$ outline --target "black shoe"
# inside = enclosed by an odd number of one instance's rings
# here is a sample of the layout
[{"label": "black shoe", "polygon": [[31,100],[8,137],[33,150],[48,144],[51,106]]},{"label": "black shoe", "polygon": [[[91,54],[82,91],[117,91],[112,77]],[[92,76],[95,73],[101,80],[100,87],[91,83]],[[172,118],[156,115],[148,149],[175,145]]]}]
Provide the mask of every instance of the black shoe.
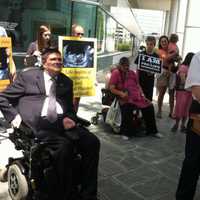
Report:
[{"label": "black shoe", "polygon": [[187,132],[187,128],[185,126],[181,126],[180,131],[180,132],[185,133]]},{"label": "black shoe", "polygon": [[147,135],[160,139],[161,138],[163,138],[163,135],[157,132],[158,133],[148,133]]}]

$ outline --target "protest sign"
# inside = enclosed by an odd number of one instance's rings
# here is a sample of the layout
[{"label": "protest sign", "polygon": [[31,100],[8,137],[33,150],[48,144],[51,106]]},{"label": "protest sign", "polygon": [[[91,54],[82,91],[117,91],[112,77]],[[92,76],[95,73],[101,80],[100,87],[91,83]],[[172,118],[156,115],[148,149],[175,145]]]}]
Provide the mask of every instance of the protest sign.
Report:
[{"label": "protest sign", "polygon": [[97,51],[96,39],[92,38],[67,37],[59,36],[59,49],[62,54],[63,62],[63,67],[62,72],[72,79],[73,81],[74,89],[73,87],[74,95],[75,97],[86,96],[94,96],[95,94],[96,69]]}]

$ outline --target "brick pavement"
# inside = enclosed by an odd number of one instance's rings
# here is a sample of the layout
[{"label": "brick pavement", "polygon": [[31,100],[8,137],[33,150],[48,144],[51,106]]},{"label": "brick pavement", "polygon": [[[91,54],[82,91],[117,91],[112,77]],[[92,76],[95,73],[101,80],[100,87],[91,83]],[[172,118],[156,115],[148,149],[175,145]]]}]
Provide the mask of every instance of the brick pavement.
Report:
[{"label": "brick pavement", "polygon": [[[177,182],[180,170],[184,152],[185,135],[179,132],[174,134],[169,131],[173,123],[173,120],[167,117],[168,113],[168,107],[165,103],[164,110],[165,110],[163,118],[158,120],[157,121],[159,131],[164,135],[164,138],[158,139],[152,137],[134,138],[128,141],[122,140],[120,136],[113,134],[110,128],[100,118],[98,126],[91,125],[90,130],[96,134],[101,139],[101,150],[99,170],[99,192],[101,200],[173,200],[175,191],[177,186]],[[100,95],[100,87],[98,87],[97,97],[92,97],[82,98],[79,113],[79,115],[88,119],[95,115],[96,112],[101,110]],[[5,162],[5,155],[9,156],[10,154],[15,153],[11,144],[6,144],[2,143],[0,147],[1,156],[0,163]],[[7,190],[7,183],[4,184],[0,183],[0,200],[9,200]],[[200,191],[197,191],[195,200],[200,199]],[[2,152],[4,152],[4,161],[2,161]],[[4,149],[8,148],[10,151]]]}]

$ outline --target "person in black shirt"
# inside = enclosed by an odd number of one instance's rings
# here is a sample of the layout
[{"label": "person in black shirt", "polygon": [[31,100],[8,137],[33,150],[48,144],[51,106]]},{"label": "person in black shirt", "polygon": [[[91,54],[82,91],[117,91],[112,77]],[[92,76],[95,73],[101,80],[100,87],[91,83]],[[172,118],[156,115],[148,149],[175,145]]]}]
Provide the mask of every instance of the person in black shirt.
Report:
[{"label": "person in black shirt", "polygon": [[[141,87],[146,98],[152,101],[153,94],[154,82],[154,73],[144,71],[140,70],[138,70],[138,77],[139,83]],[[156,40],[155,37],[151,36],[148,36],[146,39],[146,50],[140,53],[137,57],[135,61],[135,64],[138,64],[139,60],[139,55],[142,54],[152,56],[158,58],[159,56],[154,52],[154,48],[156,44]]]}]

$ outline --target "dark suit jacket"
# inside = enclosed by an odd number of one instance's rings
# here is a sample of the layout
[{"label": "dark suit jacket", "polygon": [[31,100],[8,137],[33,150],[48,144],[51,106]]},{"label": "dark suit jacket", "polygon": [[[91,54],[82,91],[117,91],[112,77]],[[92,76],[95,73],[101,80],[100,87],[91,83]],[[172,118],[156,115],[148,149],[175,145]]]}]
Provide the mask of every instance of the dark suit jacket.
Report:
[{"label": "dark suit jacket", "polygon": [[[10,122],[13,120],[18,113],[21,115],[23,121],[31,127],[35,131],[37,131],[38,125],[41,118],[41,113],[44,101],[46,96],[44,80],[43,70],[38,68],[33,68],[26,71],[20,72],[17,77],[13,84],[12,84],[4,91],[0,95],[0,109],[6,119]],[[61,106],[63,110],[63,114],[61,117],[63,118],[67,116],[76,121],[76,117],[75,113],[73,109],[73,85],[72,80],[67,77],[62,73],[57,76],[56,85],[56,97],[57,101]]]}]

